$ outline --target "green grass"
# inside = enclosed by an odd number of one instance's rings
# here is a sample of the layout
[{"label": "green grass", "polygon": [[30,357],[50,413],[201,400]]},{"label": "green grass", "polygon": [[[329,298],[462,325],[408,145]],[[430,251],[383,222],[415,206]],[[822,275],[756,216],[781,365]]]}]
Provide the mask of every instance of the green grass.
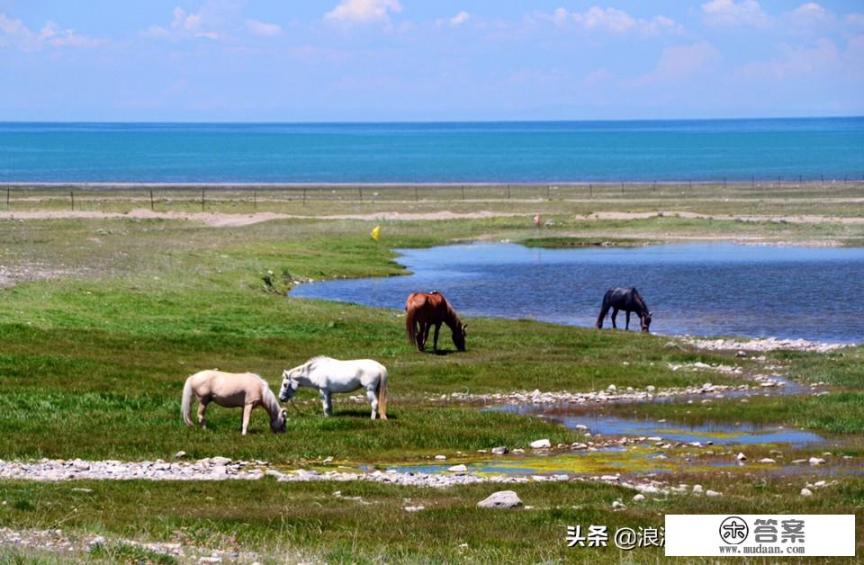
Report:
[{"label": "green grass", "polygon": [[[40,529],[59,527],[90,531],[115,538],[148,541],[179,541],[201,547],[241,547],[281,561],[292,555],[332,562],[410,561],[441,562],[467,561],[532,562],[569,560],[615,562],[628,556],[614,548],[567,548],[565,540],[567,525],[603,524],[613,533],[617,527],[662,527],[665,513],[785,513],[793,500],[796,513],[855,513],[864,503],[864,479],[850,479],[840,486],[820,490],[818,496],[805,500],[796,494],[804,480],[772,480],[738,475],[733,479],[683,476],[680,481],[720,490],[725,495],[718,499],[690,496],[650,497],[643,503],[630,502],[634,492],[619,486],[579,482],[522,484],[513,486],[528,509],[490,510],[476,508],[476,502],[505,487],[498,485],[476,485],[446,489],[425,489],[368,483],[278,483],[272,480],[211,483],[85,482],[50,484],[0,482],[0,500],[29,501],[24,510],[8,504],[0,508],[0,522]],[[662,558],[661,550],[643,548],[628,555],[641,564]],[[624,500],[628,508],[622,512],[612,512],[612,501]],[[422,512],[408,513],[403,508],[409,505],[426,507]],[[864,546],[858,521],[858,548]]]},{"label": "green grass", "polygon": [[[329,455],[346,464],[416,461],[437,453],[468,455],[498,445],[518,447],[545,436],[554,443],[581,440],[578,434],[546,421],[434,400],[442,394],[605,389],[610,384],[637,388],[732,382],[727,376],[670,370],[666,365],[697,362],[754,365],[726,354],[698,352],[659,336],[558,326],[529,321],[471,319],[467,353],[420,354],[407,345],[400,312],[283,297],[284,291],[301,279],[403,275],[392,249],[471,240],[524,239],[537,236],[529,217],[423,223],[384,223],[384,242],[369,240],[370,222],[301,220],[272,222],[233,230],[166,221],[61,221],[0,223],[0,248],[6,265],[63,271],[66,275],[0,291],[0,459],[73,458],[137,460],[170,457],[180,449],[196,459],[215,455],[313,466]],[[518,493],[536,510],[497,513],[477,510],[475,503],[497,487],[484,485],[438,491],[369,484],[201,483],[83,483],[93,494],[71,491],[72,485],[0,481],[0,524],[18,528],[64,527],[134,539],[181,540],[213,547],[236,544],[275,556],[290,554],[330,561],[548,561],[575,559],[653,561],[660,553],[623,554],[613,550],[568,550],[562,546],[567,524],[661,525],[663,512],[854,511],[862,506],[862,480],[845,478],[838,489],[807,501],[797,497],[800,478],[776,481],[715,473],[695,477],[677,476],[729,494],[722,499],[673,498],[611,513],[611,500],[633,495],[619,487],[579,483],[518,485]],[[281,370],[317,354],[380,359],[391,371],[389,422],[369,421],[367,406],[335,397],[335,418],[324,419],[314,395],[304,390],[284,436],[269,433],[263,412],[255,413],[250,436],[239,436],[240,411],[211,407],[208,431],[185,428],[179,417],[179,397],[184,377],[203,368],[260,372],[275,388]],[[840,386],[828,396],[690,405],[647,405],[636,409],[686,421],[708,413],[711,418],[776,422],[856,435],[862,430],[861,349],[830,355],[774,354],[796,377]],[[557,216],[553,237],[605,238],[612,231],[623,241],[638,233],[697,234],[707,223],[670,217],[630,222],[583,223]],[[734,234],[768,233],[772,237],[836,237],[845,227],[773,227],[715,221],[712,230],[735,229]],[[143,559],[121,544],[95,560]],[[52,560],[38,552],[6,553],[0,560]],[[362,505],[331,496],[338,489],[374,503]],[[429,510],[409,515],[402,508],[407,498]]]}]

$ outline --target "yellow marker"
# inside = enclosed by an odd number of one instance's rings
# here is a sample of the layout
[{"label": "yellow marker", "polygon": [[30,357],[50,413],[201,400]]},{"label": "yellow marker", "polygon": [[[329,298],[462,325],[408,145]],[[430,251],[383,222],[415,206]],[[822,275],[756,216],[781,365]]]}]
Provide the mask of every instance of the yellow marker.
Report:
[{"label": "yellow marker", "polygon": [[380,233],[381,229],[380,226],[376,225],[371,231],[371,238],[377,242],[380,238]]}]

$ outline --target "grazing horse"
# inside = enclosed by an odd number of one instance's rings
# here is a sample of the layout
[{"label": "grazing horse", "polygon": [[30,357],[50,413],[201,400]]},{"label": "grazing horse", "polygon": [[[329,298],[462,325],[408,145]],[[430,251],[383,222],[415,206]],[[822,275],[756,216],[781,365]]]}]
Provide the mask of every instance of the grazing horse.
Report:
[{"label": "grazing horse", "polygon": [[196,396],[199,402],[198,413],[198,421],[201,428],[206,428],[205,414],[207,406],[211,401],[223,407],[243,407],[242,426],[242,435],[246,435],[252,410],[260,406],[266,409],[270,416],[270,428],[275,433],[286,432],[286,411],[281,408],[275,396],[264,379],[254,373],[229,373],[216,370],[204,370],[187,377],[182,394],[181,411],[184,422],[189,426],[193,426],[191,407],[192,395]]},{"label": "grazing horse", "polygon": [[405,307],[406,313],[406,327],[409,343],[416,346],[419,351],[424,351],[428,336],[430,327],[434,326],[434,337],[433,342],[434,350],[438,352],[438,340],[440,328],[443,322],[451,329],[453,342],[459,351],[466,351],[466,335],[467,324],[462,323],[455,311],[443,295],[437,291],[429,293],[413,293],[407,298]]},{"label": "grazing horse", "polygon": [[610,308],[612,309],[611,319],[613,327],[617,329],[616,321],[616,317],[619,310],[625,311],[626,315],[626,322],[625,329],[629,330],[630,312],[635,312],[640,318],[642,332],[648,332],[652,319],[652,315],[637,289],[632,288],[619,288],[609,289],[604,296],[601,310],[596,323],[596,328],[601,329],[605,318]]},{"label": "grazing horse", "polygon": [[299,387],[317,388],[320,394],[325,416],[332,415],[331,393],[352,392],[360,388],[365,388],[371,405],[371,419],[387,419],[386,409],[387,403],[387,369],[378,362],[368,359],[342,361],[324,356],[318,356],[295,368],[283,371],[283,381],[280,389],[279,400],[284,401],[290,400]]}]

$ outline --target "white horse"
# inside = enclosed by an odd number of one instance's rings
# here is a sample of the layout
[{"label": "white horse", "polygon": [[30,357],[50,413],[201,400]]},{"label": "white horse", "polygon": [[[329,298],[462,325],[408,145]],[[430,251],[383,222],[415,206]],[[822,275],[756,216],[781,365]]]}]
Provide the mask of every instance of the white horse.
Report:
[{"label": "white horse", "polygon": [[386,367],[375,361],[368,359],[344,361],[322,356],[311,359],[302,365],[289,370],[284,370],[279,398],[282,402],[291,399],[299,387],[317,388],[320,394],[325,416],[331,416],[332,410],[331,393],[351,392],[365,387],[371,406],[371,418],[374,419],[378,416],[386,421],[387,381],[388,375]]},{"label": "white horse", "polygon": [[194,374],[187,378],[183,389],[181,411],[184,422],[189,426],[193,426],[191,405],[192,395],[196,396],[199,402],[198,413],[198,423],[202,428],[206,428],[205,412],[208,404],[212,401],[224,407],[243,407],[242,426],[242,435],[246,435],[252,410],[257,407],[262,406],[269,412],[271,430],[275,433],[285,432],[286,426],[286,411],[282,409],[276,397],[265,380],[255,373],[229,373],[216,370],[205,370]]}]

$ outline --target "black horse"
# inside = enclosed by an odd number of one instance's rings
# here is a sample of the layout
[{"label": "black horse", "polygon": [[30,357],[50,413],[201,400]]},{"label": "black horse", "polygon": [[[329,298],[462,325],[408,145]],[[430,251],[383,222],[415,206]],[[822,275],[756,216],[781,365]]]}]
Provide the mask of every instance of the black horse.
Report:
[{"label": "black horse", "polygon": [[625,329],[629,330],[630,312],[635,312],[640,318],[642,332],[648,332],[652,320],[652,316],[647,305],[639,293],[636,288],[619,288],[609,289],[604,296],[601,310],[596,323],[596,328],[601,329],[605,318],[610,308],[612,309],[611,319],[613,328],[617,329],[616,318],[619,310],[625,311],[626,315],[626,324]]}]

